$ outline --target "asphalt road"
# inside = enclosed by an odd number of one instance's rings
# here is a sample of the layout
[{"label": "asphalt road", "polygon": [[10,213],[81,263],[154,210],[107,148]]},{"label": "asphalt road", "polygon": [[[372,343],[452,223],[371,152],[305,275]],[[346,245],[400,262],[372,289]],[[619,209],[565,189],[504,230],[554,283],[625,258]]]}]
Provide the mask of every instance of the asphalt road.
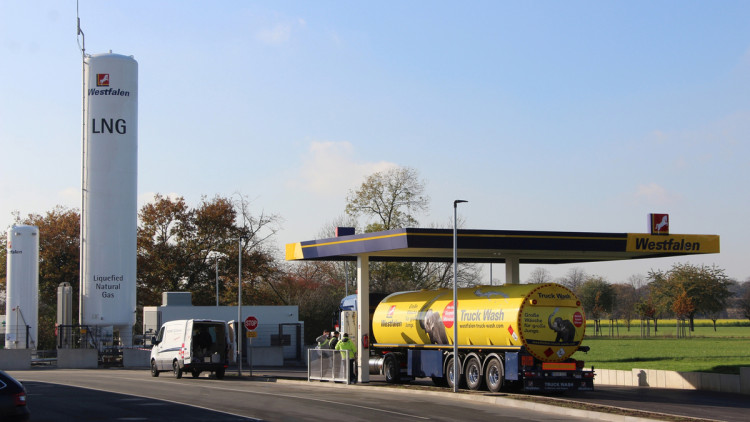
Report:
[{"label": "asphalt road", "polygon": [[[656,418],[664,420],[693,420],[715,420],[733,422],[744,422],[750,420],[750,397],[746,395],[721,393],[708,391],[667,389],[639,387],[601,386],[597,385],[594,392],[575,392],[553,397],[545,402],[552,404],[559,402],[578,402],[592,405],[626,409],[656,414]],[[306,370],[298,368],[262,368],[255,371],[253,375],[259,375],[292,379],[306,379]],[[382,376],[370,375],[372,386],[387,386]],[[433,386],[430,379],[418,379],[411,384],[425,388]],[[479,391],[472,394],[488,394]],[[672,415],[676,417],[663,416],[658,415]]]},{"label": "asphalt road", "polygon": [[465,394],[455,395],[448,392],[431,392],[364,386],[348,386],[341,384],[297,382],[270,382],[256,379],[240,378],[228,374],[224,381],[206,377],[175,379],[165,372],[158,378],[152,378],[147,370],[100,369],[92,370],[34,369],[25,371],[10,371],[12,375],[24,383],[28,392],[28,401],[33,421],[241,421],[256,420],[279,421],[312,421],[329,420],[364,421],[382,420],[395,421],[461,421],[465,420],[550,421],[601,420],[598,414],[590,415],[579,410],[539,409],[531,402],[520,406],[504,405],[491,397],[471,397]]}]

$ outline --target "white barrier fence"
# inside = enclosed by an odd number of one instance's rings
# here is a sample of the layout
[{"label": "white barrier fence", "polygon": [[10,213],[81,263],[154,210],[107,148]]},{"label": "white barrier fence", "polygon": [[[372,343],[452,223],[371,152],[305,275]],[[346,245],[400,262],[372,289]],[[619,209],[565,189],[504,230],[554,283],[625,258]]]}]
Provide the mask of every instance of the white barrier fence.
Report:
[{"label": "white barrier fence", "polygon": [[[324,349],[308,349],[308,381],[313,380],[322,380],[334,382],[341,382],[350,383],[350,366],[348,363],[349,351],[343,351]],[[342,351],[346,356],[342,358]]]}]

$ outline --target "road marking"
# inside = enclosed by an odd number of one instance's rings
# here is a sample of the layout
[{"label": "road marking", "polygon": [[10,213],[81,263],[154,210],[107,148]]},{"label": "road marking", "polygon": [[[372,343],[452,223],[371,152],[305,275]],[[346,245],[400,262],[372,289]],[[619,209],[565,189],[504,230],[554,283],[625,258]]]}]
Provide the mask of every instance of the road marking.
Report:
[{"label": "road marking", "polygon": [[[430,418],[417,415],[393,411],[348,403],[324,399],[318,399],[302,396],[261,392],[255,391],[250,392],[254,395],[264,395],[280,397],[293,398],[302,400],[315,401],[326,403],[358,408],[363,409],[386,413],[418,419],[430,420]],[[233,389],[221,387],[216,387],[215,390],[220,390],[238,392],[249,392],[248,390]]]},{"label": "road marking", "polygon": [[[192,403],[178,401],[176,400],[169,400],[131,393],[123,393],[125,392],[104,388],[94,387],[66,382],[47,380],[33,380],[28,377],[23,377],[25,380],[62,385],[91,390],[102,391],[120,394],[126,394],[130,396],[144,398],[172,404],[179,404],[223,414],[244,419],[255,422],[263,422],[263,419],[256,418],[237,414],[212,408],[196,405]],[[141,381],[140,379],[124,378],[133,381]],[[111,376],[104,376],[99,378],[111,378]]]},{"label": "road marking", "polygon": [[[262,392],[243,389],[236,389],[217,386],[209,386],[210,389],[243,393],[249,393],[257,395],[263,395],[290,398],[319,402],[362,409],[423,420],[430,420],[429,417],[393,411],[366,406],[353,404],[325,399],[317,399],[303,396]],[[178,403],[196,407],[245,418],[256,421],[261,420],[250,417],[238,415],[232,413],[204,407],[193,404],[160,399],[155,399],[172,403]],[[98,388],[91,387],[46,380],[41,382],[50,382],[84,388],[102,390]],[[174,384],[173,380],[161,380],[152,378],[148,382],[155,383]],[[194,387],[207,388],[206,384],[196,385],[191,385],[185,382],[182,387]],[[144,378],[119,377],[131,381],[143,382]],[[91,374],[92,377],[112,379],[110,376]],[[130,394],[129,395],[154,399],[155,398],[152,397]],[[103,390],[121,394],[128,394],[117,391],[109,390]]]}]

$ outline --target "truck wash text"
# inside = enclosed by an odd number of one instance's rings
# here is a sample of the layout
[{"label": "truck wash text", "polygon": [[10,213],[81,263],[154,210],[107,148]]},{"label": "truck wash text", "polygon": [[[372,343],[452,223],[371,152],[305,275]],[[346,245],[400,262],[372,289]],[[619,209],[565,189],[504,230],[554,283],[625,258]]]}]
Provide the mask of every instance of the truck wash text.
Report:
[{"label": "truck wash text", "polygon": [[687,242],[683,239],[678,241],[672,238],[668,240],[658,241],[659,242],[653,241],[646,237],[647,238],[636,238],[635,242],[636,246],[636,250],[663,251],[700,251],[700,242]]},{"label": "truck wash text", "polygon": [[461,321],[504,321],[504,314],[503,310],[495,311],[491,309],[487,309],[483,310],[470,311],[460,310],[461,315],[460,318]]},{"label": "truck wash text", "polygon": [[547,294],[539,292],[538,297],[542,299],[551,299],[568,300],[572,299],[571,295],[568,293],[562,294],[564,293],[548,294]]}]

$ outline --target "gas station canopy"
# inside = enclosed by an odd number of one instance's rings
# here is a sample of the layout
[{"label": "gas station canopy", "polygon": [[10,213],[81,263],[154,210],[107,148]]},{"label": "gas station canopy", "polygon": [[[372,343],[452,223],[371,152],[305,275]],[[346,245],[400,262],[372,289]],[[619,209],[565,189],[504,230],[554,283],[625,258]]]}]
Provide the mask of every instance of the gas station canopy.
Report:
[{"label": "gas station canopy", "polygon": [[[696,235],[678,234],[658,235],[631,233],[555,232],[545,231],[472,230],[460,228],[457,232],[457,256],[459,262],[482,263],[493,263],[556,264],[653,258],[683,255],[719,253],[720,240],[718,235]],[[451,262],[453,258],[453,229],[407,228],[286,244],[286,260],[308,260],[353,261],[359,256],[368,256],[370,261],[400,261]]]},{"label": "gas station canopy", "polygon": [[[520,264],[545,264],[591,262],[662,257],[695,254],[718,253],[720,248],[719,235],[648,234],[478,230],[461,229],[456,232],[457,261],[469,263],[505,263],[506,284],[520,284],[519,270]],[[453,229],[441,229],[407,228],[286,244],[286,260],[356,261],[357,273],[357,302],[359,309],[369,309],[369,261],[404,261],[451,262],[453,258]],[[370,316],[368,312],[357,312],[357,343],[366,349],[369,336]],[[357,360],[359,382],[369,382],[369,353],[358,353]]]}]

